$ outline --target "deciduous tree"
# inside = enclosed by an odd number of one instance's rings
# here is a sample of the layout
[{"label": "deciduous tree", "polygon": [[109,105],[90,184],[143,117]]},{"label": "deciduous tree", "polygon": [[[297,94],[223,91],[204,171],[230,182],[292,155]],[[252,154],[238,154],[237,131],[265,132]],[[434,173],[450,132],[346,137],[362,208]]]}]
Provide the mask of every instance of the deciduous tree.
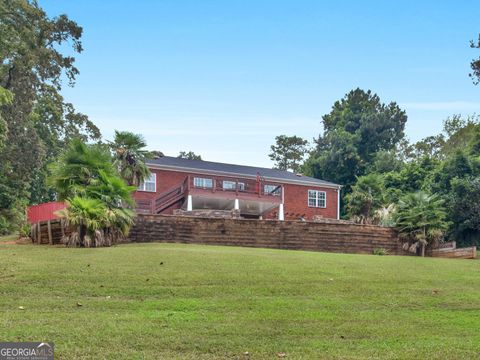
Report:
[{"label": "deciduous tree", "polygon": [[465,178],[464,179],[456,178],[452,181],[452,189],[448,196],[448,214],[452,222],[451,231],[451,238],[457,241],[459,246],[476,246],[480,245],[480,177]]},{"label": "deciduous tree", "polygon": [[322,117],[324,131],[316,140],[316,147],[305,164],[306,172],[316,177],[346,185],[346,193],[350,192],[350,186],[354,184],[357,177],[365,174],[368,168],[374,161],[377,152],[394,150],[399,142],[404,138],[404,129],[407,118],[405,112],[394,102],[383,104],[378,96],[370,91],[365,91],[357,88],[351,91],[333,105],[331,112]]},{"label": "deciduous tree", "polygon": [[202,160],[202,156],[195,153],[192,151],[187,151],[189,152],[184,151],[180,151],[178,158],[180,158],[192,160]]},{"label": "deciduous tree", "polygon": [[[70,48],[75,54],[82,51],[81,39],[82,28],[64,14],[50,19],[36,1],[20,0],[5,0],[0,2],[0,80],[1,98],[8,90],[12,97],[11,102],[0,105],[0,116],[3,120],[0,132],[8,145],[0,149],[0,186],[3,190],[0,211],[10,224],[15,223],[15,217],[8,215],[25,211],[19,207],[29,202],[49,197],[45,188],[46,165],[59,142],[69,141],[69,132],[74,127],[78,133],[98,136],[98,130],[83,116],[76,114],[71,104],[65,104],[59,93],[62,87],[62,80],[66,78],[72,86],[79,71],[74,65],[75,57],[65,54]],[[47,112],[44,105],[47,100],[53,104]],[[37,194],[31,199],[32,193]]]},{"label": "deciduous tree", "polygon": [[[480,56],[479,58],[473,59],[470,64],[472,72],[469,75],[472,79],[475,85],[477,85],[480,81]],[[480,47],[480,36],[479,34],[478,40],[475,41],[471,40],[470,45],[471,48],[479,49]]]}]

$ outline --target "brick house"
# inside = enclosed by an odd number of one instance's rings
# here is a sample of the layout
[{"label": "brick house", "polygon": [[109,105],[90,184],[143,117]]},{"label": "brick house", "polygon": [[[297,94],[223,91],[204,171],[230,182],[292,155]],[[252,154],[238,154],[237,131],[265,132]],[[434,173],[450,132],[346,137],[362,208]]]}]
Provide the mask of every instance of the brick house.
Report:
[{"label": "brick house", "polygon": [[134,195],[139,213],[155,213],[172,214],[175,209],[183,209],[188,211],[204,209],[221,210],[238,209],[242,217],[249,218],[277,219],[284,220],[312,219],[315,215],[335,219],[339,218],[340,185],[290,172],[274,169],[229,164],[164,156],[146,161],[151,173],[150,178],[140,185]]}]

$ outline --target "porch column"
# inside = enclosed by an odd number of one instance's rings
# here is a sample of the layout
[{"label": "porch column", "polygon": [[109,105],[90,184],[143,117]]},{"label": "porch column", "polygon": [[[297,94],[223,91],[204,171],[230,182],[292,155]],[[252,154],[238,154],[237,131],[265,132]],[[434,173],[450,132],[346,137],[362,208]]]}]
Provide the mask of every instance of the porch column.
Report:
[{"label": "porch column", "polygon": [[284,205],[282,202],[279,206],[278,216],[278,220],[283,221],[284,221]]},{"label": "porch column", "polygon": [[187,211],[191,211],[193,210],[193,206],[192,195],[189,194],[187,197]]},{"label": "porch column", "polygon": [[239,200],[237,199],[235,199],[234,204],[234,210],[238,210],[240,209],[239,204]]}]

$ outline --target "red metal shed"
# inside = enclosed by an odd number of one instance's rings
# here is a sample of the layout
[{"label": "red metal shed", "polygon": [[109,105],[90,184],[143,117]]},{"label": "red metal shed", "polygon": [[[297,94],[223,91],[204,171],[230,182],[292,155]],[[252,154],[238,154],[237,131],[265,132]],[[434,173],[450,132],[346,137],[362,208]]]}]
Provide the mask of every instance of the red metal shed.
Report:
[{"label": "red metal shed", "polygon": [[57,211],[65,208],[66,207],[65,203],[61,202],[50,202],[28,207],[27,212],[27,216],[29,223],[33,224],[42,221],[57,219],[60,218],[54,213]]}]

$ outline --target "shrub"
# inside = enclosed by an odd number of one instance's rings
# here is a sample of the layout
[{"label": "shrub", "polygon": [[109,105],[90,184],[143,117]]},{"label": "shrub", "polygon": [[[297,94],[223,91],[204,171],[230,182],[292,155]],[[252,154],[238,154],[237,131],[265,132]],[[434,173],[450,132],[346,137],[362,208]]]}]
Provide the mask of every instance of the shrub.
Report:
[{"label": "shrub", "polygon": [[387,255],[389,254],[387,249],[382,248],[375,248],[373,251],[373,255],[378,255],[382,256]]},{"label": "shrub", "polygon": [[0,235],[6,235],[10,233],[11,232],[10,225],[6,218],[4,216],[0,216]]},{"label": "shrub", "polygon": [[26,212],[25,214],[26,202],[24,201],[14,201],[10,208],[0,209],[0,235],[8,235],[21,230],[23,225],[26,224]]},{"label": "shrub", "polygon": [[404,244],[404,248],[408,248],[410,252],[416,252],[416,248],[421,248],[422,257],[425,255],[425,249],[428,244],[442,240],[449,224],[446,220],[446,212],[444,206],[444,202],[438,195],[430,195],[422,191],[408,194],[401,198],[397,206],[395,217],[396,226],[400,233],[400,236],[408,242]]},{"label": "shrub", "polygon": [[19,237],[24,238],[29,237],[30,235],[31,229],[31,225],[26,222],[24,222],[19,226],[18,233]]}]

